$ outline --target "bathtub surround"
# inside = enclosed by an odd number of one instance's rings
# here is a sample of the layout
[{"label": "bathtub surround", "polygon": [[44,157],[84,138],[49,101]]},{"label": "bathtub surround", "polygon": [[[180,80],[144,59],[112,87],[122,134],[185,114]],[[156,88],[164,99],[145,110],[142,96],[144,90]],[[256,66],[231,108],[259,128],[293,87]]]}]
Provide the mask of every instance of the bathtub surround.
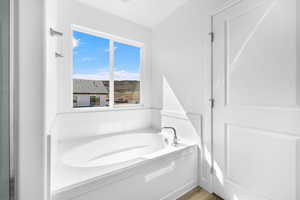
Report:
[{"label": "bathtub surround", "polygon": [[125,132],[142,129],[149,128],[151,127],[151,121],[152,113],[151,109],[143,108],[137,109],[126,109],[114,111],[113,110],[105,112],[86,112],[66,113],[58,114],[55,128],[56,138],[60,140],[72,139],[88,137],[99,136],[106,134],[121,132]]},{"label": "bathtub surround", "polygon": [[[58,151],[53,161],[54,177],[54,181],[52,186],[53,200],[67,200],[71,199],[82,200],[87,199],[92,200],[96,200],[100,197],[104,199],[114,200],[125,199],[136,199],[151,200],[155,199],[174,200],[198,185],[198,156],[197,145],[183,141],[174,147],[171,143],[164,140],[166,132],[159,133],[148,130],[132,133],[132,132],[93,137],[88,137],[80,139],[65,140],[58,142]],[[129,185],[132,189],[126,189]]]}]

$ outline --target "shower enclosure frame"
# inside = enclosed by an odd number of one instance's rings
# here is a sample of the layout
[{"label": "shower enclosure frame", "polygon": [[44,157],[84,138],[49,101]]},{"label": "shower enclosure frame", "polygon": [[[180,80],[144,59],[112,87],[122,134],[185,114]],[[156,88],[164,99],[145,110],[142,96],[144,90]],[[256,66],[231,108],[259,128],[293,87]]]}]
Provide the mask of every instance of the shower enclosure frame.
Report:
[{"label": "shower enclosure frame", "polygon": [[9,200],[16,200],[17,198],[17,167],[16,169],[17,164],[16,147],[17,147],[16,142],[17,141],[15,133],[15,98],[15,86],[16,88],[15,79],[15,61],[14,57],[15,53],[15,45],[16,45],[14,41],[15,35],[15,8],[16,4],[15,0],[10,0],[9,3],[9,27],[10,25],[9,32],[9,144],[9,181]]}]

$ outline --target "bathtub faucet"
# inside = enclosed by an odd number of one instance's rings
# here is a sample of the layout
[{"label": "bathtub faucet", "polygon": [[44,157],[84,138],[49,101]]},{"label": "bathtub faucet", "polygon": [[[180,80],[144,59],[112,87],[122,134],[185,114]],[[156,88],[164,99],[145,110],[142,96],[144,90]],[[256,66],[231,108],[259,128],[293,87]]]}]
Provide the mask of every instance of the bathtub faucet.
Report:
[{"label": "bathtub faucet", "polygon": [[178,145],[179,138],[178,140],[176,129],[173,127],[163,127],[162,130],[167,129],[173,130],[172,131],[174,135],[173,141],[172,145],[174,146]]}]

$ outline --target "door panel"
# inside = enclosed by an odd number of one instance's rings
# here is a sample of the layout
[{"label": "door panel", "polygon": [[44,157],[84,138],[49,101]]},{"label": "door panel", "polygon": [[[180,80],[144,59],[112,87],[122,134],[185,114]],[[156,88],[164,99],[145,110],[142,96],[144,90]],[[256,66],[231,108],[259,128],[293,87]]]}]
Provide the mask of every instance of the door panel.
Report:
[{"label": "door panel", "polygon": [[288,21],[295,21],[287,13],[281,14],[284,8],[280,3],[274,1],[265,3],[238,15],[226,20],[225,25],[227,38],[225,40],[228,60],[226,72],[227,76],[227,103],[237,105],[270,106],[296,106],[296,81],[295,77],[296,67],[296,48],[295,41],[296,35],[295,26],[290,28],[290,23],[285,23]]},{"label": "door panel", "polygon": [[9,166],[9,147],[10,149],[9,140],[9,35],[10,29],[9,22],[10,24],[9,17],[9,0],[2,0],[0,3],[0,200],[9,200],[9,173],[10,175]]},{"label": "door panel", "polygon": [[300,138],[300,124],[299,85],[299,68],[297,64],[296,47],[297,38],[296,29],[296,0],[243,0],[213,17],[213,30],[215,34],[215,40],[213,46],[213,95],[215,99],[215,106],[213,114],[214,182],[214,192],[227,199],[238,200],[250,199],[295,200],[300,199],[297,193],[299,185],[299,170],[297,170],[300,154],[299,150]]}]

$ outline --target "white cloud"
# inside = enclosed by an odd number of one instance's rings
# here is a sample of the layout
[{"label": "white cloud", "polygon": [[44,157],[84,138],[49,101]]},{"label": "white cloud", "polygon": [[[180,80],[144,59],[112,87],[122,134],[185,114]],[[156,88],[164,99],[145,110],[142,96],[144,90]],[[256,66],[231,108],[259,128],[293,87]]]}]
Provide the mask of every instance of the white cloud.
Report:
[{"label": "white cloud", "polygon": [[75,48],[79,46],[80,40],[81,39],[77,39],[73,37],[72,40],[73,48]]},{"label": "white cloud", "polygon": [[[93,74],[73,74],[73,78],[76,79],[96,80],[109,80],[109,72],[107,71],[101,71],[101,72]],[[140,80],[140,75],[139,73],[135,73],[127,72],[123,70],[121,71],[116,71],[114,72],[115,76],[115,80]]]},{"label": "white cloud", "polygon": [[93,61],[97,59],[93,57],[83,57],[81,60],[85,62]]},{"label": "white cloud", "polygon": [[109,73],[107,72],[103,73],[91,74],[73,74],[73,79],[78,79],[93,80],[109,80]]},{"label": "white cloud", "polygon": [[140,78],[140,74],[138,73],[134,73],[128,72],[124,70],[120,70],[122,71],[115,71],[115,80],[139,80]]}]

